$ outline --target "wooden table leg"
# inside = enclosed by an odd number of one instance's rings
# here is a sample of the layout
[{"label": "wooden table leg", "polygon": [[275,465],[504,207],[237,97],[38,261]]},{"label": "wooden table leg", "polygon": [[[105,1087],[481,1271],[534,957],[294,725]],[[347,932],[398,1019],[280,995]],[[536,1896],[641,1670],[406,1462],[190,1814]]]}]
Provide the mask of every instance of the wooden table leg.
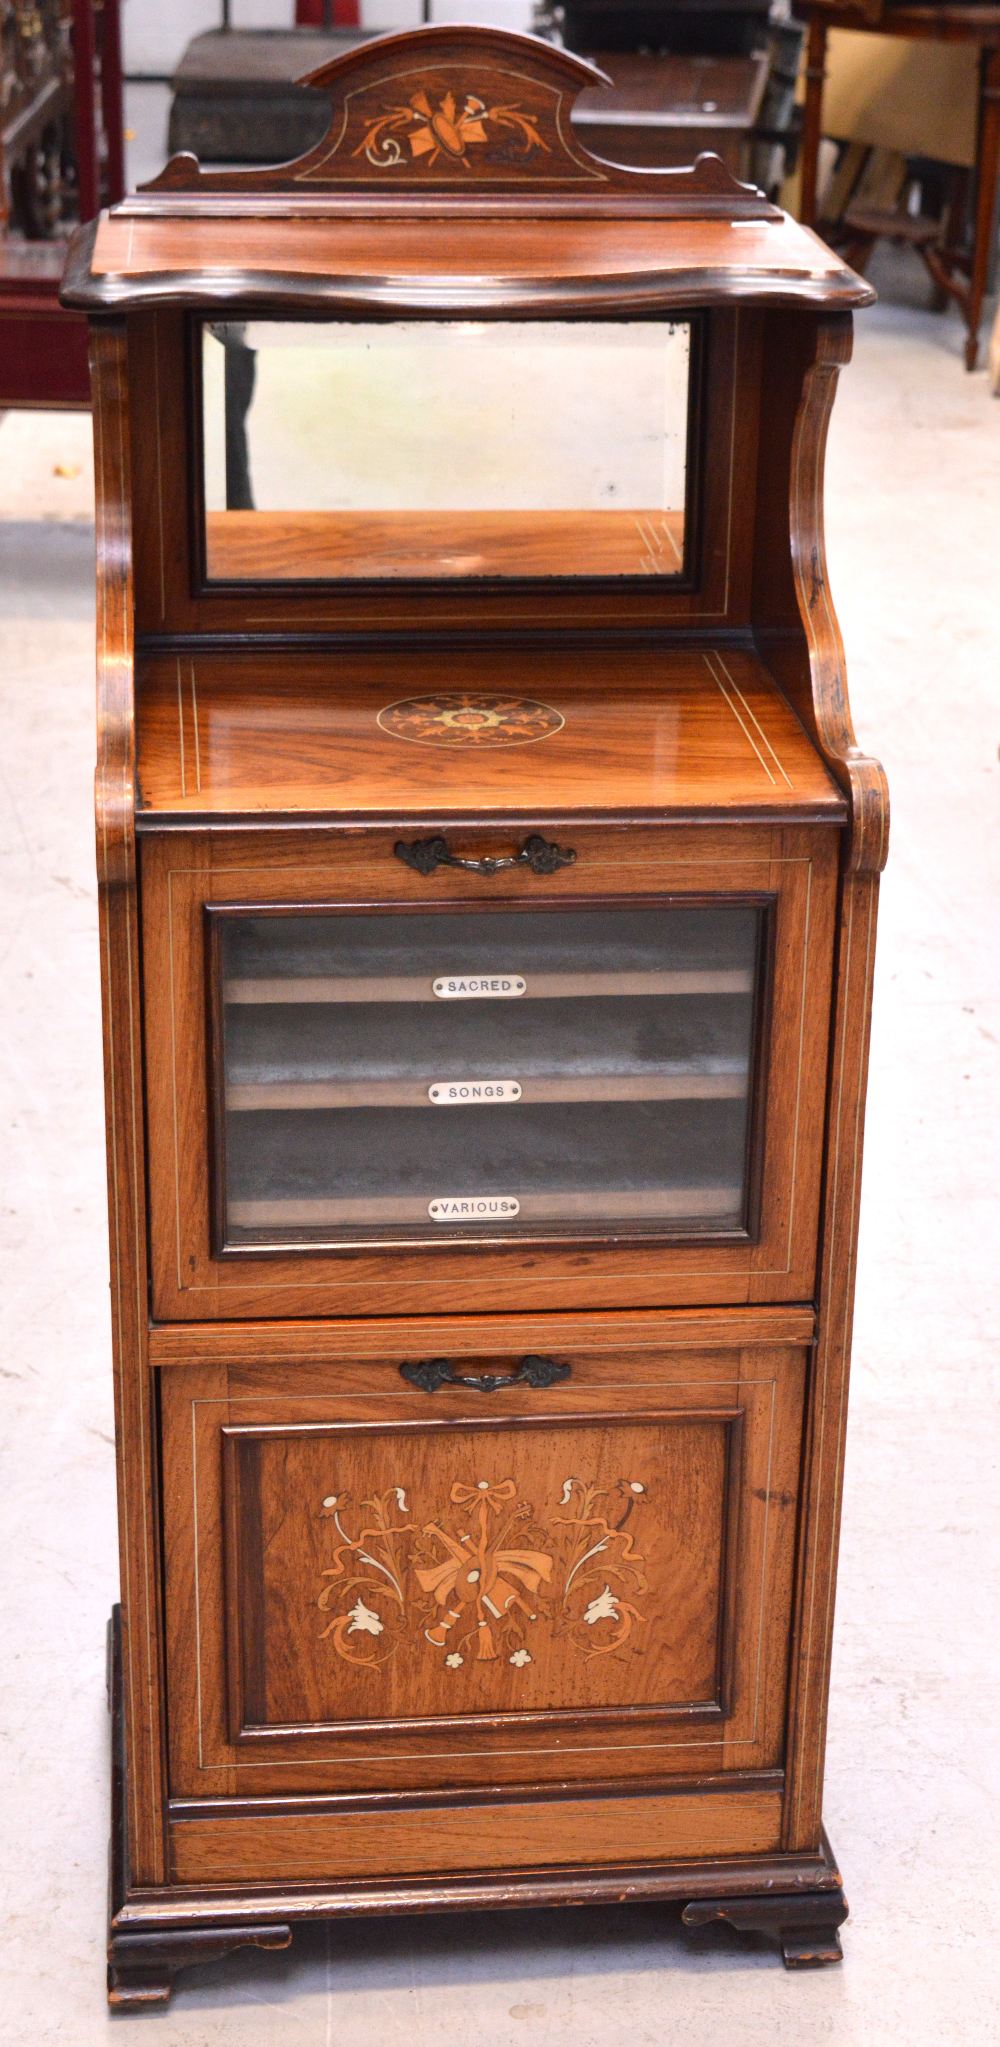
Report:
[{"label": "wooden table leg", "polygon": [[123,128],[124,115],[120,9],[121,0],[104,0],[102,15],[100,88],[106,151],[104,204],[111,205],[125,195],[124,137]]},{"label": "wooden table leg", "polygon": [[822,131],[822,107],[827,41],[827,26],[823,17],[813,14],[809,23],[805,80],[805,97],[801,152],[801,188],[799,218],[805,225],[814,226],[816,222],[818,157]]},{"label": "wooden table leg", "polygon": [[[943,236],[939,246],[940,260],[948,274],[963,263],[964,252],[967,248],[970,192],[972,169],[964,167],[951,167],[951,193],[946,212]],[[954,295],[947,285],[935,278],[932,266],[927,264],[934,282],[933,307],[936,312],[944,312]]]},{"label": "wooden table leg", "polygon": [[966,368],[973,371],[977,364],[979,331],[991,257],[998,174],[1000,170],[1000,48],[991,48],[983,52],[981,77],[975,221],[970,284],[966,316],[968,332],[965,350]]},{"label": "wooden table leg", "polygon": [[93,218],[101,204],[100,188],[99,151],[95,107],[95,31],[93,10],[89,0],[72,0],[72,38],[74,77],[73,100],[73,125],[77,175],[77,191],[80,219],[85,222]]}]

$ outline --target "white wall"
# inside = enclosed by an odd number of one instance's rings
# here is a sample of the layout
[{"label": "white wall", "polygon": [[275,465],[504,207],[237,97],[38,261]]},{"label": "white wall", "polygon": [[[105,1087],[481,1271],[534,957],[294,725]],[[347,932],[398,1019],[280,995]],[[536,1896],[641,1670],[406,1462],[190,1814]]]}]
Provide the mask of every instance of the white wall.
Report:
[{"label": "white wall", "polygon": [[[154,0],[125,0],[122,10],[124,67],[127,73],[146,72],[171,73],[188,43],[199,34],[221,26],[221,0],[173,0],[166,8]],[[289,27],[294,22],[294,0],[232,0],[233,26],[248,28]]]},{"label": "white wall", "polygon": [[[484,23],[516,30],[526,30],[530,25],[532,11],[531,0],[480,0],[480,4],[463,4],[463,0],[433,0],[432,17],[435,23],[456,22]],[[423,20],[420,0],[364,0],[363,16],[367,25],[388,29],[415,25]]]},{"label": "white wall", "polygon": [[[196,35],[219,26],[222,12],[219,0],[173,0],[169,8],[157,4],[157,0],[127,0],[123,8],[124,62],[127,73],[172,73],[187,43]],[[480,4],[463,4],[463,0],[433,0],[433,19],[437,22],[482,22],[518,30],[530,27],[532,0],[480,0]],[[293,25],[294,0],[232,0],[233,26],[240,28],[279,28]],[[418,25],[422,18],[421,0],[362,0],[365,25],[386,29]]]}]

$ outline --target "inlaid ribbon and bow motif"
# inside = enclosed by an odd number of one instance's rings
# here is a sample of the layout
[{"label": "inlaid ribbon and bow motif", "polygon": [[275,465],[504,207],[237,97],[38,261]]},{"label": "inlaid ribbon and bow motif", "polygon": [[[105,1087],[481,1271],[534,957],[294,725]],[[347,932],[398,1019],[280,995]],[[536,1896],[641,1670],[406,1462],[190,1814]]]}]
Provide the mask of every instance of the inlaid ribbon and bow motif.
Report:
[{"label": "inlaid ribbon and bow motif", "polygon": [[423,162],[429,170],[444,162],[466,169],[470,166],[469,149],[478,149],[497,162],[539,150],[549,153],[534,111],[526,111],[521,103],[491,104],[478,91],[446,91],[433,99],[422,86],[408,100],[383,109],[367,121],[364,133],[354,152],[377,169],[391,170],[407,161]]},{"label": "inlaid ribbon and bow motif", "polygon": [[540,1624],[552,1638],[567,1638],[587,1658],[644,1645],[633,1637],[646,1618],[628,1594],[639,1597],[648,1590],[644,1564],[627,1525],[636,1509],[649,1503],[645,1483],[620,1478],[610,1487],[569,1476],[548,1516],[540,1521],[512,1478],[453,1482],[447,1505],[419,1525],[410,1518],[405,1488],[396,1485],[356,1506],[349,1494],[328,1494],[320,1514],[332,1520],[338,1539],[317,1604],[330,1618],[322,1633],[345,1662],[372,1667],[389,1661],[401,1646],[426,1641],[450,1669],[504,1660],[518,1670],[534,1662],[533,1632]]}]

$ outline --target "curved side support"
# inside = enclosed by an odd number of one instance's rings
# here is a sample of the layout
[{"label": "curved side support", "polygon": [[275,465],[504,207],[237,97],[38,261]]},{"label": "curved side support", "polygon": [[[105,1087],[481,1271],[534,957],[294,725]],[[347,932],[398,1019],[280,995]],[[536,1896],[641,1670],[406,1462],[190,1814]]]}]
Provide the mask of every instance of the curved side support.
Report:
[{"label": "curved side support", "polygon": [[848,314],[818,320],[815,359],[806,372],[793,435],[789,497],[791,556],[798,605],[808,644],[817,742],[830,768],[850,796],[852,819],[848,865],[851,870],[880,873],[887,858],[889,806],[887,781],[880,763],[862,752],[857,745],[849,705],[843,644],[829,589],[824,535],[823,484],[828,429],[840,370],[852,354],[852,323]]},{"label": "curved side support", "polygon": [[754,627],[759,648],[849,801],[851,814],[846,862],[849,872],[877,874],[885,864],[888,844],[888,791],[881,765],[858,748],[849,706],[843,645],[827,577],[823,508],[824,465],[830,417],[840,369],[851,358],[852,316],[840,311],[807,321],[797,315],[769,314],[764,346],[764,375],[754,579]]},{"label": "curved side support", "polygon": [[156,1472],[147,1361],[145,1167],[135,835],[135,730],[129,418],[126,328],[117,320],[94,326],[91,345],[96,480],[98,751],[95,796],[105,1080],[112,1322],[120,1545],[125,1725],[128,1756],[127,1856],[131,1882],[157,1882],[165,1876],[162,1825],[163,1779],[159,1664]]}]

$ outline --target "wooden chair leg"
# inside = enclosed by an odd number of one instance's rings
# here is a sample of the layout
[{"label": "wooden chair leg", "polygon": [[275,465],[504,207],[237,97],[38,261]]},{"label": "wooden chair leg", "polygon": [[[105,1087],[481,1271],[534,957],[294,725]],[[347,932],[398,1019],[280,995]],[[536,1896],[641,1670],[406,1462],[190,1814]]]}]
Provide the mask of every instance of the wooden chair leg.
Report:
[{"label": "wooden chair leg", "polygon": [[827,38],[827,28],[824,19],[814,15],[809,25],[805,79],[805,99],[801,148],[801,187],[799,217],[805,225],[814,226],[816,222],[818,157],[822,131],[822,106]]}]

